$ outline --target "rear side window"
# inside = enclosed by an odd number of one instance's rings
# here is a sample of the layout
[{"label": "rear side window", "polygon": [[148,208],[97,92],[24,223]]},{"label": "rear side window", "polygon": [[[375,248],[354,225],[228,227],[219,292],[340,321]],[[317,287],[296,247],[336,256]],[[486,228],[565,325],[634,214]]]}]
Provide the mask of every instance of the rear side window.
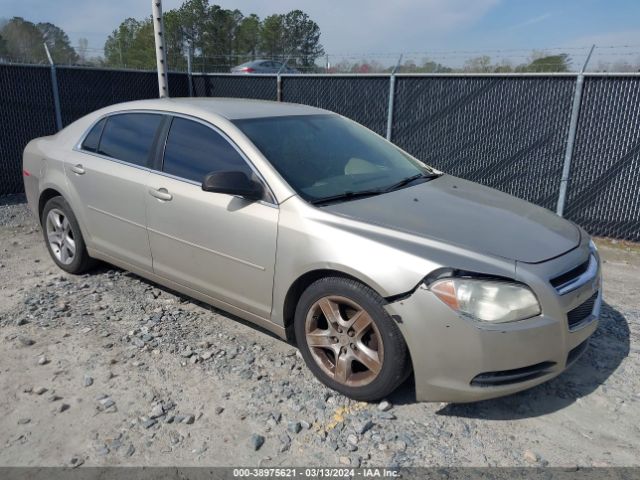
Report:
[{"label": "rear side window", "polygon": [[82,149],[92,152],[97,152],[101,134],[107,119],[103,119],[96,123],[87,135],[84,140],[82,144]]},{"label": "rear side window", "polygon": [[108,117],[100,140],[98,153],[139,166],[147,166],[150,152],[158,128],[162,120],[162,116],[157,114],[133,113],[129,114],[118,114]]},{"label": "rear side window", "polygon": [[244,159],[228,141],[214,130],[200,123],[176,117],[172,122],[165,147],[163,171],[169,174],[194,181],[200,183],[208,173],[219,171],[243,171],[250,177],[253,172]]}]

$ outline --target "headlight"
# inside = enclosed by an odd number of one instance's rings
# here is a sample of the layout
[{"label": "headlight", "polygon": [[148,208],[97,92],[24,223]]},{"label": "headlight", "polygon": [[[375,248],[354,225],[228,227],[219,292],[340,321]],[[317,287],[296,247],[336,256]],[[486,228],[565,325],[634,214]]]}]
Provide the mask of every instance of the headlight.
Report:
[{"label": "headlight", "polygon": [[452,309],[481,321],[501,323],[525,319],[541,314],[540,306],[532,291],[524,285],[504,281],[460,278],[448,278],[439,280],[430,285],[430,290]]}]

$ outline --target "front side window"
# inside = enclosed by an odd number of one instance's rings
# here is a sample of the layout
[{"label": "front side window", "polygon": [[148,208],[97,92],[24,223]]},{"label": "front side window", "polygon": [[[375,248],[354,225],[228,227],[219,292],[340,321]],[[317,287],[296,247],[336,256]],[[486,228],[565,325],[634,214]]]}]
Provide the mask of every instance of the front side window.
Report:
[{"label": "front side window", "polygon": [[163,172],[200,183],[208,173],[220,171],[242,171],[251,177],[253,173],[250,167],[234,147],[221,135],[206,125],[186,119],[175,117],[172,122],[166,142],[163,167]]},{"label": "front side window", "polygon": [[115,114],[108,118],[104,127],[97,152],[112,158],[140,166],[148,166],[150,153],[156,133],[163,117],[157,114],[138,113]]},{"label": "front side window", "polygon": [[82,149],[92,152],[97,152],[100,139],[106,120],[104,118],[97,122],[94,126],[86,136],[82,144]]},{"label": "front side window", "polygon": [[376,194],[417,181],[434,176],[436,172],[364,127],[336,115],[300,115],[236,120],[235,123],[300,196],[313,203],[340,196],[355,196],[368,193]]}]

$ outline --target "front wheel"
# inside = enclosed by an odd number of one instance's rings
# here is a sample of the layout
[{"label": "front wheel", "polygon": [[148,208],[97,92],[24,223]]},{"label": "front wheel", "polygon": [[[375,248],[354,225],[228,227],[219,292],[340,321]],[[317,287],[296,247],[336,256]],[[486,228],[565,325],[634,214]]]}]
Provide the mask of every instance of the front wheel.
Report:
[{"label": "front wheel", "polygon": [[380,399],[391,393],[408,375],[408,355],[405,342],[396,324],[384,308],[384,300],[370,288],[354,280],[340,277],[327,277],[314,282],[302,295],[296,308],[295,321],[296,339],[302,355],[309,369],[326,385],[356,400],[372,401]]}]

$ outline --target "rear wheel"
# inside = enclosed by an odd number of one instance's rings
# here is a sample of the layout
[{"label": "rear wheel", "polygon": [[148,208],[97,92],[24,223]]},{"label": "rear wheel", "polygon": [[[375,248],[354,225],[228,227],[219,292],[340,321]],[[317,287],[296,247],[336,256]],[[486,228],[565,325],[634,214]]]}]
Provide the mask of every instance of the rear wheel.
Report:
[{"label": "rear wheel", "polygon": [[379,295],[368,287],[354,280],[338,277],[327,277],[314,282],[301,296],[296,310],[295,321],[296,339],[308,367],[324,384],[354,399],[369,401],[377,400],[391,393],[407,376],[408,355],[406,345],[396,324],[383,307],[384,301]]},{"label": "rear wheel", "polygon": [[60,195],[52,198],[45,204],[41,218],[44,237],[49,253],[56,264],[65,271],[75,274],[83,273],[93,266],[94,262],[89,256],[76,218],[68,204]]}]

